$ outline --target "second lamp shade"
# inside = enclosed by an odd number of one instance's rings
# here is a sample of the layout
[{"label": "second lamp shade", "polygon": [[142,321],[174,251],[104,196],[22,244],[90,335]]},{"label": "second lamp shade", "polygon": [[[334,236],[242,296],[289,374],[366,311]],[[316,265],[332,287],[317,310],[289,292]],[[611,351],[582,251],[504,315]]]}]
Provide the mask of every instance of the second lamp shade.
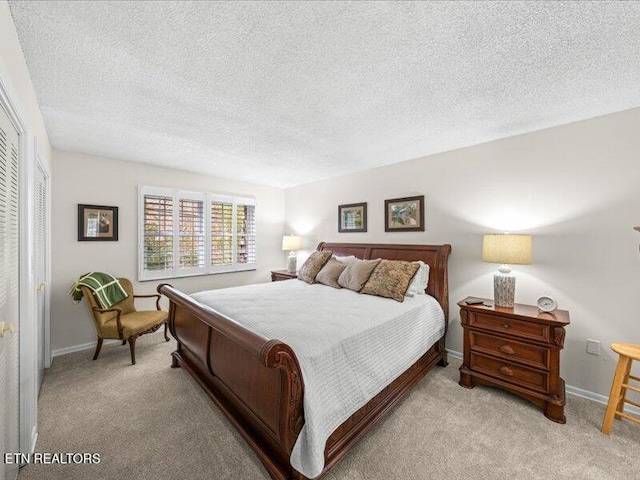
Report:
[{"label": "second lamp shade", "polygon": [[293,251],[302,249],[302,238],[298,236],[291,235],[289,236],[284,236],[282,242],[282,251]]},{"label": "second lamp shade", "polygon": [[482,258],[484,262],[504,264],[531,264],[532,258],[532,239],[531,235],[525,234],[486,234],[483,238],[483,251]]}]

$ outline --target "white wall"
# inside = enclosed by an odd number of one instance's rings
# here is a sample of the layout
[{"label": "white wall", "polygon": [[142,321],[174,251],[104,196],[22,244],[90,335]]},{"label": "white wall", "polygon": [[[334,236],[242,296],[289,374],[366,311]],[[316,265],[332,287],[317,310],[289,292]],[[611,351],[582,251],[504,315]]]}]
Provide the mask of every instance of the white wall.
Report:
[{"label": "white wall", "polygon": [[[103,271],[132,279],[136,293],[154,293],[158,283],[169,283],[188,293],[203,290],[270,281],[270,270],[284,268],[284,255],[280,248],[284,229],[284,190],[230,181],[182,171],[55,150],[54,155],[54,173],[52,222],[53,248],[52,346],[54,350],[75,346],[95,341],[96,335],[89,313],[84,303],[74,305],[67,293],[75,278],[90,271]],[[258,269],[254,271],[190,277],[137,283],[137,187],[143,185],[220,193],[232,193],[256,197],[257,229],[257,255]],[[119,242],[77,242],[77,207],[78,203],[119,206]],[[143,299],[137,308],[145,308]],[[154,308],[151,302],[146,308]]]},{"label": "white wall", "polygon": [[[572,316],[561,358],[561,370],[568,384],[608,396],[616,357],[607,346],[614,341],[640,342],[640,235],[631,228],[640,223],[640,108],[523,135],[292,188],[286,191],[286,229],[304,236],[307,248],[313,249],[320,240],[356,242],[451,244],[453,249],[449,264],[451,312],[447,347],[462,352],[462,334],[456,302],[468,295],[493,297],[492,277],[498,266],[481,262],[482,233],[509,231],[533,233],[534,256],[532,266],[513,266],[517,279],[516,302],[532,304],[541,293],[549,291]],[[384,233],[384,199],[424,194],[426,205],[426,232]],[[368,233],[337,233],[337,205],[368,201]],[[585,349],[587,337],[602,341],[602,356],[587,355]]]}]

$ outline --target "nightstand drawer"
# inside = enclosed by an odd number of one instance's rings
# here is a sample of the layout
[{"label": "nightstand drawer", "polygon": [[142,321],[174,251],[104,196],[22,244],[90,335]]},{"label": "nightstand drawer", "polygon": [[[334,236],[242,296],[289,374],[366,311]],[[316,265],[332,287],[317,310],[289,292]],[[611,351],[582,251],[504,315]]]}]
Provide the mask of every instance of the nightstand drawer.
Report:
[{"label": "nightstand drawer", "polygon": [[531,322],[495,315],[491,315],[475,312],[469,313],[469,322],[470,326],[494,331],[506,334],[549,343],[549,326],[541,323]]},{"label": "nightstand drawer", "polygon": [[548,373],[536,370],[509,362],[496,359],[480,354],[471,352],[471,369],[503,380],[518,385],[544,393],[548,391]]},{"label": "nightstand drawer", "polygon": [[470,331],[470,348],[474,351],[481,353],[485,353],[511,361],[521,363],[534,368],[538,368],[548,370],[549,366],[549,349],[544,347],[524,343],[511,339],[495,336],[474,331]]}]

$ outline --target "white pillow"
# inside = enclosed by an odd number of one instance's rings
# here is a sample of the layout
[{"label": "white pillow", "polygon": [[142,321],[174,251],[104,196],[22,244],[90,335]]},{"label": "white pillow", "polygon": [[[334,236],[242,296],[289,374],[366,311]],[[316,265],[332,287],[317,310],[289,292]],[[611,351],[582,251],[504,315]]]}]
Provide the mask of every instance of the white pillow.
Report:
[{"label": "white pillow", "polygon": [[353,262],[359,259],[352,255],[350,256],[333,256],[333,258],[342,263],[346,265],[348,265]]},{"label": "white pillow", "polygon": [[404,296],[412,297],[416,295],[424,294],[428,284],[429,274],[429,265],[421,261],[416,262],[421,266],[413,278]]}]

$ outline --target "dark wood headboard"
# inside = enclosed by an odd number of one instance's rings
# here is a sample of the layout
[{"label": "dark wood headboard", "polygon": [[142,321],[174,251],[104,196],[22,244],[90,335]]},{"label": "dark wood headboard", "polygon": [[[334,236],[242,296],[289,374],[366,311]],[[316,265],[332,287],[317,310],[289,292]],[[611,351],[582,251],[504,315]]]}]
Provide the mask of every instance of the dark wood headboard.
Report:
[{"label": "dark wood headboard", "polygon": [[448,293],[448,271],[447,264],[449,255],[451,251],[451,245],[447,244],[441,245],[420,245],[386,244],[333,243],[325,242],[321,242],[316,249],[320,251],[324,250],[332,251],[334,255],[345,256],[353,255],[361,259],[375,259],[379,258],[393,260],[416,261],[420,260],[429,265],[429,280],[426,293],[437,299],[443,310],[447,321],[449,304]]}]

